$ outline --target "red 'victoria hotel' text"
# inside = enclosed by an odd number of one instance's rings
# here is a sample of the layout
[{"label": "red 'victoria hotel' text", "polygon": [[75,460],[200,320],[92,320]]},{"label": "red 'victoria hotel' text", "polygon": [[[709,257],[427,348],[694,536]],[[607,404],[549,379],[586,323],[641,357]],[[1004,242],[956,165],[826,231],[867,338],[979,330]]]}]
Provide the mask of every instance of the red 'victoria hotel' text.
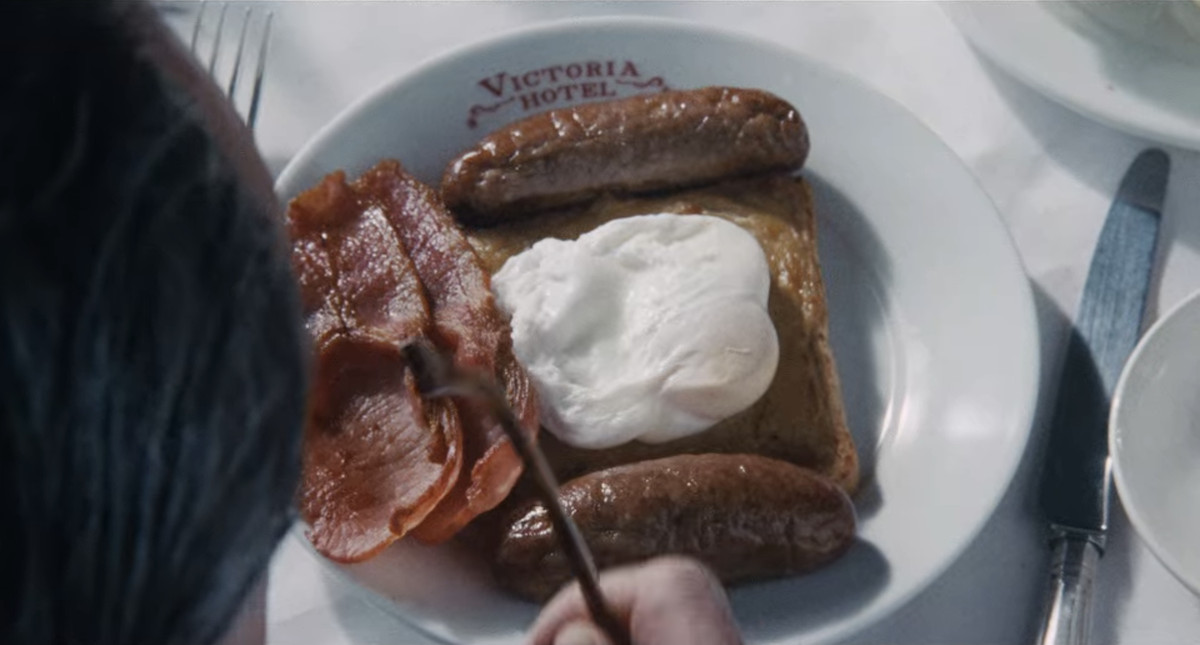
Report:
[{"label": "red 'victoria hotel' text", "polygon": [[500,72],[477,83],[498,99],[519,100],[522,110],[543,109],[559,102],[580,99],[593,99],[617,97],[616,83],[643,89],[652,85],[660,88],[664,87],[661,78],[644,79],[637,67],[632,61],[605,60],[576,62],[549,66],[516,74]]}]

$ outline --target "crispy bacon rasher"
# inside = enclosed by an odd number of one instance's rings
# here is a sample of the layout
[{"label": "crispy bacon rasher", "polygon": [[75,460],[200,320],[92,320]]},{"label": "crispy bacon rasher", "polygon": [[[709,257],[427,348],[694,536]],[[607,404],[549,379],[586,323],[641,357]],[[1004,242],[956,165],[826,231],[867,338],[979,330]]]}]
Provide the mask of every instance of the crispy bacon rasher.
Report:
[{"label": "crispy bacon rasher", "polygon": [[365,561],[408,532],[428,543],[449,539],[476,516],[502,502],[522,471],[522,463],[500,426],[476,404],[459,400],[422,401],[401,350],[414,340],[429,339],[461,367],[493,375],[504,388],[516,415],[528,432],[538,429],[536,397],[527,376],[512,353],[509,325],[494,303],[486,271],[435,192],[412,177],[395,161],[383,161],[351,184],[337,171],[292,201],[288,210],[293,266],[302,290],[307,325],[314,342],[316,370],[306,439],[300,508],[310,526],[309,537],[318,551],[336,561]]},{"label": "crispy bacon rasher", "polygon": [[424,402],[417,392],[415,379],[401,352],[405,345],[428,334],[432,320],[415,268],[383,214],[345,182],[344,174],[335,173],[292,201],[287,213],[293,242],[293,264],[302,289],[306,321],[314,340],[315,374],[305,438],[300,511],[310,525],[309,536],[316,550],[336,561],[353,562],[370,558],[424,519],[450,488],[461,470],[462,428],[454,405],[446,400]]},{"label": "crispy bacon rasher", "polygon": [[[385,159],[356,181],[365,193],[373,195],[400,238],[413,262],[430,301],[433,317],[432,339],[461,369],[481,371],[495,378],[505,389],[507,399],[523,429],[536,434],[538,427],[538,406],[532,385],[513,354],[510,326],[497,307],[490,289],[490,278],[470,244],[436,192],[406,172],[398,162]],[[437,543],[450,538],[475,517],[499,504],[512,488],[523,469],[522,461],[497,421],[476,401],[457,399],[462,422],[464,451],[463,474],[434,510],[412,533],[422,542]]]}]

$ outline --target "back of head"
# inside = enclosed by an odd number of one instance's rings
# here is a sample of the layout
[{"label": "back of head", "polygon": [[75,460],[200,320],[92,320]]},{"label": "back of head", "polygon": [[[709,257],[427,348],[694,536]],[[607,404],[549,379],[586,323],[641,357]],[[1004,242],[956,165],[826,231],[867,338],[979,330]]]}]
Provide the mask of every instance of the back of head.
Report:
[{"label": "back of head", "polygon": [[240,183],[228,155],[215,145],[191,97],[164,76],[127,26],[128,3],[53,1],[6,3],[0,28],[0,276],[0,507],[8,514],[0,524],[0,642],[11,644],[205,645],[219,638],[291,522],[291,501],[299,471],[306,370],[304,337],[295,290],[272,208]]}]

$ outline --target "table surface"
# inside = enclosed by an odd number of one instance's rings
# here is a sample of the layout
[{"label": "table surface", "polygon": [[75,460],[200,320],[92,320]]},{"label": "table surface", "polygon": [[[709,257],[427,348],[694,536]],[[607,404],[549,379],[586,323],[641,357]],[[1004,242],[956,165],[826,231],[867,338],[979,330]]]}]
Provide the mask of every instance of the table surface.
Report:
[{"label": "table surface", "polygon": [[[847,639],[847,643],[1022,643],[1032,641],[1048,558],[1034,506],[1034,476],[1060,367],[1065,334],[1079,301],[1091,253],[1120,176],[1133,156],[1151,143],[1087,120],[1018,83],[976,53],[937,4],[924,2],[679,3],[271,2],[275,22],[257,136],[272,171],[277,173],[309,138],[354,100],[389,79],[450,48],[541,21],[571,17],[616,14],[670,16],[757,35],[823,61],[858,78],[907,107],[958,154],[996,204],[1032,280],[1041,333],[1044,382],[1032,440],[1013,483],[981,535],[944,575],[891,617]],[[272,566],[266,609],[268,642],[274,645],[374,645],[427,642],[330,575],[293,537],[282,544]],[[1117,504],[1108,548],[1097,582],[1092,640],[1096,643],[1190,643],[1200,640],[1200,602],[1166,571],[1139,540]],[[1200,153],[1167,147],[1173,166],[1148,317],[1151,321],[1200,286]]]}]

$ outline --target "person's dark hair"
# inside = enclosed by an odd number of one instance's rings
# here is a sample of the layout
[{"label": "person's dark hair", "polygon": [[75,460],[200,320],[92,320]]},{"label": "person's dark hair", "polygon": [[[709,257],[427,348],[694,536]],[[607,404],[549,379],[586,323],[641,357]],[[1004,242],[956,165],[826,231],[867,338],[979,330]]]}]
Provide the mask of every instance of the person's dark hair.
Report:
[{"label": "person's dark hair", "polygon": [[42,1],[6,3],[0,14],[0,318],[0,640],[8,645],[206,645],[220,639],[292,520],[292,500],[299,473],[307,364],[298,297],[274,213],[240,185],[229,161],[208,134],[190,96],[171,84],[145,55],[122,16],[123,2]]}]

